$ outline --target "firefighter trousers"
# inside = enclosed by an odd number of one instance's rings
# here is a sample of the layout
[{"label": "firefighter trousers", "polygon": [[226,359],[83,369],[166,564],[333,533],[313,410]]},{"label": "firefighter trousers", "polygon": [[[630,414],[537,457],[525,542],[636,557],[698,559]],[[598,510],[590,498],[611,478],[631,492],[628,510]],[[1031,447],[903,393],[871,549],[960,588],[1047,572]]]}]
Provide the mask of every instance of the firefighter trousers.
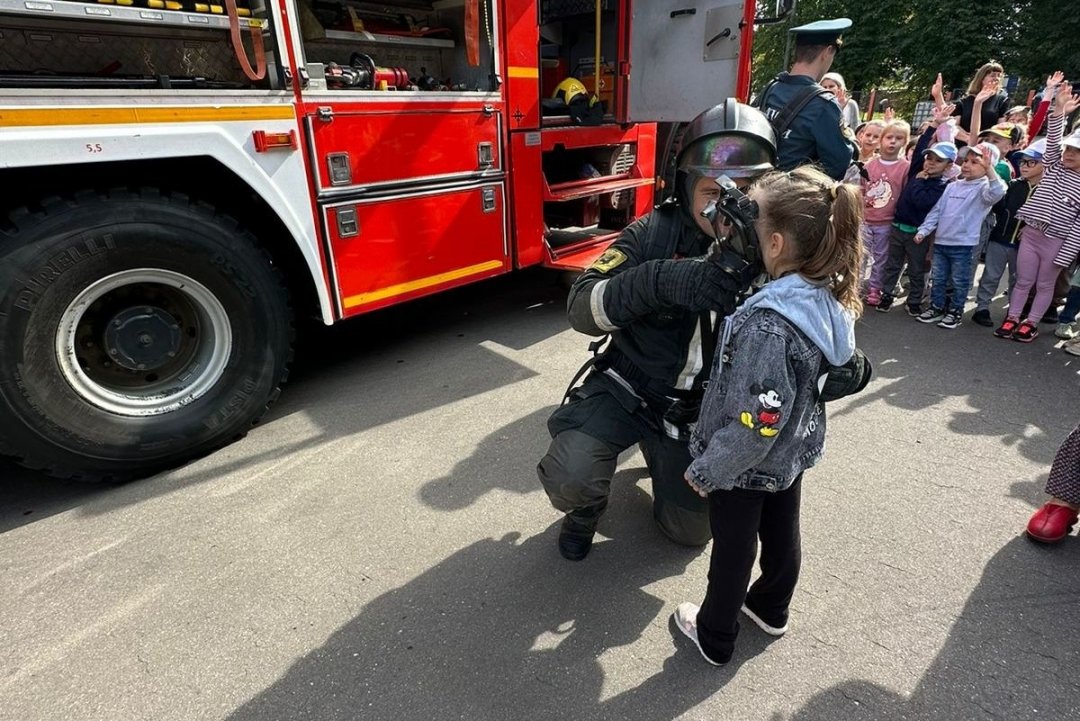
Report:
[{"label": "firefighter trousers", "polygon": [[677,544],[693,546],[705,545],[711,538],[706,500],[697,495],[686,482],[683,475],[691,460],[686,442],[668,437],[637,399],[600,374],[594,372],[549,419],[548,427],[553,439],[546,454],[537,465],[539,478],[553,506],[560,511],[598,517],[606,508],[619,453],[639,443],[652,479],[653,515],[662,532]]}]

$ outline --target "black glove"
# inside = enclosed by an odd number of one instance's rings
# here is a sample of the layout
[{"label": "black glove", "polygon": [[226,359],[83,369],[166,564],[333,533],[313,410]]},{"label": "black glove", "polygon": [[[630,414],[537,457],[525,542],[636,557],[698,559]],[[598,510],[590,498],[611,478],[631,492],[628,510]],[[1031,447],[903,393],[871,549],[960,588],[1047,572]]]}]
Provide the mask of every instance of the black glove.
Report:
[{"label": "black glove", "polygon": [[755,279],[764,272],[763,268],[756,263],[751,263],[740,255],[727,248],[719,248],[707,257],[708,261],[717,266],[728,276],[734,280],[737,292],[744,292],[748,290]]},{"label": "black glove", "polygon": [[693,312],[712,310],[727,312],[733,308],[738,294],[749,287],[749,280],[744,281],[738,273],[748,264],[729,251],[700,258],[655,261],[658,265],[655,290],[658,299],[665,305],[682,307]]},{"label": "black glove", "polygon": [[860,349],[856,349],[851,359],[841,366],[833,366],[823,363],[822,372],[827,374],[822,388],[819,395],[819,400],[827,402],[839,399],[862,391],[871,379],[873,370],[871,362]]}]

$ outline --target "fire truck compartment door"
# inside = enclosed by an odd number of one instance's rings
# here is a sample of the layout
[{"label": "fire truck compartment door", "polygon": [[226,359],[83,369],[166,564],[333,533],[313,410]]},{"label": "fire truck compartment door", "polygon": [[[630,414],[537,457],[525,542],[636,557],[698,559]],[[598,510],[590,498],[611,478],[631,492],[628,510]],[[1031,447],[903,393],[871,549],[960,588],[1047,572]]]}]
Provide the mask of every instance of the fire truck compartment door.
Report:
[{"label": "fire truck compartment door", "polygon": [[468,183],[457,187],[437,188],[381,197],[337,202],[325,207],[324,212],[342,317],[347,317],[507,272],[512,268],[507,239],[507,219],[505,184],[501,182]]},{"label": "fire truck compartment door", "polygon": [[315,154],[320,192],[368,189],[393,185],[438,182],[456,178],[481,178],[501,175],[503,166],[498,112],[489,106],[485,108],[423,111],[396,110],[384,112],[370,111],[356,112],[335,108],[329,120],[310,115],[308,121]]},{"label": "fire truck compartment door", "polygon": [[628,98],[628,120],[635,122],[685,122],[726,98],[735,96],[740,49],[741,23],[744,11],[744,0],[687,0],[680,2],[658,2],[654,0],[632,0],[630,31],[630,64]]}]

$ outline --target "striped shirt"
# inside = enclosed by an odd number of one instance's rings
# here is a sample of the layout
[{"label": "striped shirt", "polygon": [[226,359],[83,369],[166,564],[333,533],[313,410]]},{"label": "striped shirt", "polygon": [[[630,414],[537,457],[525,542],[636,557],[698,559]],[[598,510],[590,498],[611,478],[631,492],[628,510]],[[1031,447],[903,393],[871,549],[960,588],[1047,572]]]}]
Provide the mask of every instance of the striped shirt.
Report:
[{"label": "striped shirt", "polygon": [[1063,240],[1063,245],[1054,260],[1054,265],[1067,268],[1080,253],[1080,172],[1065,168],[1061,163],[1062,151],[1061,142],[1066,118],[1059,114],[1051,114],[1048,119],[1046,151],[1043,158],[1044,170],[1043,178],[1028,201],[1022,206],[1017,215],[1019,219],[1043,231],[1048,237]]}]

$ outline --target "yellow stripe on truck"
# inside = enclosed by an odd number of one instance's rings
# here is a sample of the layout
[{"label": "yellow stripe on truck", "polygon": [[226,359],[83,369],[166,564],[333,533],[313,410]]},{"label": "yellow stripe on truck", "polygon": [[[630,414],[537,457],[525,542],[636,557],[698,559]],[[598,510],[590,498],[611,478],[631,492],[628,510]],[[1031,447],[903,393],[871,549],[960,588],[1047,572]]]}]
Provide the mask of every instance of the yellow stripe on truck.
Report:
[{"label": "yellow stripe on truck", "polygon": [[376,302],[388,298],[402,295],[414,291],[423,289],[503,267],[504,263],[500,260],[494,260],[413,281],[402,283],[365,293],[350,296],[343,299],[343,307],[351,308]]},{"label": "yellow stripe on truck", "polygon": [[44,126],[203,122],[282,120],[295,118],[294,108],[290,105],[254,105],[250,106],[197,106],[112,107],[42,108],[0,109],[0,127],[23,127]]}]

